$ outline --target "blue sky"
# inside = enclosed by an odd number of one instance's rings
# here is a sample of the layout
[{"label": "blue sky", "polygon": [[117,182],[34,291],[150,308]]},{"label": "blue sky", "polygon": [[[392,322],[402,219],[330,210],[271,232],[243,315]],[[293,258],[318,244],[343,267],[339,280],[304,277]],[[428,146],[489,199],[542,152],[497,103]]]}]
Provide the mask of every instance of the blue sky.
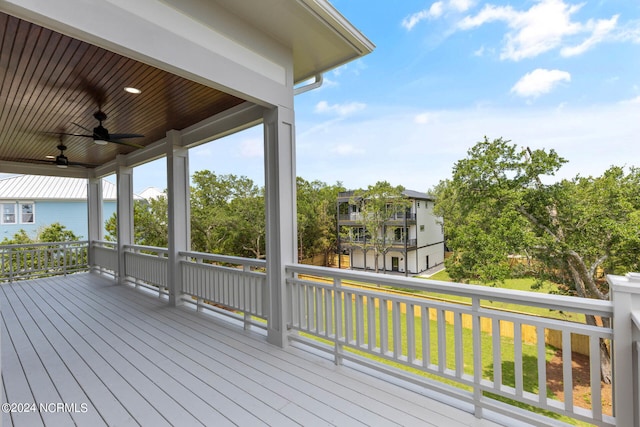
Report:
[{"label": "blue sky", "polygon": [[[377,46],[372,54],[327,73],[323,87],[296,97],[297,174],[308,180],[318,179],[330,184],[340,181],[348,188],[364,187],[381,180],[423,192],[449,176],[454,163],[465,156],[468,149],[484,137],[510,139],[517,145],[553,149],[569,160],[558,177],[598,175],[611,165],[640,166],[640,0],[610,0],[592,1],[556,0],[497,1],[451,0],[432,1],[332,0],[332,4]],[[220,174],[244,175],[263,185],[262,128],[260,127],[190,150],[190,170],[208,169]],[[135,168],[133,185],[138,192],[149,186],[166,187],[163,163]]]}]

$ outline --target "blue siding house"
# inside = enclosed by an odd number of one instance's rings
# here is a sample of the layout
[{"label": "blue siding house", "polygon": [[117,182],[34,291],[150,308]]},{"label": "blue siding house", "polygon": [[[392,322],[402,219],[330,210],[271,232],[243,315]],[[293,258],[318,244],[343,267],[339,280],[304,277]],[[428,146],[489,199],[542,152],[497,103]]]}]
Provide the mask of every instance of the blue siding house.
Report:
[{"label": "blue siding house", "polygon": [[[31,238],[35,238],[40,230],[58,221],[82,240],[88,237],[87,199],[87,183],[86,179],[61,177],[28,175],[19,175],[0,180],[0,241],[6,238],[11,239],[20,229],[24,229]],[[102,179],[103,199],[103,217],[105,221],[116,211],[116,186],[108,181]]]}]

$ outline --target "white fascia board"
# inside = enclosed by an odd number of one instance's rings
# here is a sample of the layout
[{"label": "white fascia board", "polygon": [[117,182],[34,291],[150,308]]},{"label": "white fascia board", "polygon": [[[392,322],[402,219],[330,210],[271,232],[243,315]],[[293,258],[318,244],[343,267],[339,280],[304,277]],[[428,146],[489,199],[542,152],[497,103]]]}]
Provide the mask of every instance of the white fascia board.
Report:
[{"label": "white fascia board", "polygon": [[[216,22],[205,25],[164,2],[153,0],[67,0],[60,2],[33,0],[0,0],[0,9],[15,16],[98,46],[236,96],[267,106],[278,105],[293,106],[292,54],[274,41],[268,42],[269,38],[265,33],[259,38],[254,36],[240,45],[234,38],[215,30]],[[214,21],[232,20],[236,33],[255,34],[255,30],[218,7],[213,15],[202,17]],[[248,45],[255,40],[255,46]]]}]

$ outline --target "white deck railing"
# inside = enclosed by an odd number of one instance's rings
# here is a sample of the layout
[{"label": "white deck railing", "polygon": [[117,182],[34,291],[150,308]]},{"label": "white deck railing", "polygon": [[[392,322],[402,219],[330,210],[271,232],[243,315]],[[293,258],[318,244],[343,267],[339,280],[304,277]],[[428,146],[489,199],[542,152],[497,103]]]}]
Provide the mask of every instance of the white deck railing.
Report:
[{"label": "white deck railing", "polygon": [[88,241],[75,241],[69,242],[36,243],[13,245],[0,245],[0,268],[2,280],[10,282],[19,279],[26,279],[54,275],[65,275],[87,269],[87,259]]},{"label": "white deck railing", "polygon": [[217,311],[223,314],[233,314],[233,312],[242,312],[245,326],[254,325],[262,327],[267,326],[262,322],[255,322],[254,318],[266,320],[268,311],[267,306],[266,276],[265,272],[266,264],[265,260],[250,259],[238,257],[208,254],[193,252],[179,252],[183,259],[180,263],[183,287],[183,293],[196,299],[199,310],[206,304],[223,309]]},{"label": "white deck railing", "polygon": [[115,275],[118,269],[118,260],[117,243],[108,241],[91,241],[91,249],[93,254],[92,267],[104,272],[108,272]]},{"label": "white deck railing", "polygon": [[[286,266],[286,307],[281,308],[287,317],[291,340],[330,353],[337,363],[349,360],[381,373],[393,375],[467,403],[477,416],[494,412],[535,425],[567,425],[554,418],[563,416],[600,426],[637,425],[639,401],[640,367],[640,280],[621,278],[622,285],[616,287],[610,277],[611,292],[618,302],[585,299],[351,271],[294,264]],[[256,325],[264,327],[269,318],[265,261],[193,252],[180,252],[180,277],[185,301],[245,322],[245,326]],[[126,276],[139,284],[150,284],[159,291],[168,286],[166,248],[126,246],[125,261]],[[613,328],[587,325],[582,321],[561,320],[486,307],[488,301],[498,301],[521,306],[540,307],[580,316],[589,315],[613,319]],[[614,352],[614,393],[610,398],[600,381],[601,347],[603,343]],[[578,381],[573,352],[588,354],[586,396],[574,396],[574,383]],[[117,252],[114,244],[99,242],[95,258],[110,270],[117,269]],[[466,298],[467,303],[389,291],[387,287],[417,290]],[[552,355],[559,367],[551,374],[549,360]],[[613,398],[613,411],[605,404]]]},{"label": "white deck railing", "polygon": [[[615,419],[603,413],[600,374],[600,345],[603,340],[610,345],[613,329],[486,308],[482,306],[483,301],[496,301],[606,317],[612,317],[613,310],[611,302],[458,284],[299,265],[289,265],[286,271],[293,276],[287,280],[288,310],[291,328],[331,343],[331,348],[320,345],[301,335],[290,338],[333,353],[336,363],[348,359],[413,381],[472,404],[478,414],[485,408],[528,422],[545,423],[552,420],[514,406],[512,402],[603,426],[615,425]],[[590,408],[574,405],[573,394],[574,372],[572,366],[572,336],[587,336],[590,359]],[[564,399],[560,400],[549,395],[545,338],[551,331],[559,331],[563,351],[561,380]],[[375,287],[379,285],[467,297],[471,304],[448,302],[416,296],[387,293]],[[345,285],[344,280],[371,286],[367,287]],[[405,367],[405,371],[392,368],[387,362]],[[445,383],[430,381],[425,378],[442,378]],[[531,344],[523,344],[525,329],[529,340]],[[374,356],[380,362],[374,362],[362,355]]]}]

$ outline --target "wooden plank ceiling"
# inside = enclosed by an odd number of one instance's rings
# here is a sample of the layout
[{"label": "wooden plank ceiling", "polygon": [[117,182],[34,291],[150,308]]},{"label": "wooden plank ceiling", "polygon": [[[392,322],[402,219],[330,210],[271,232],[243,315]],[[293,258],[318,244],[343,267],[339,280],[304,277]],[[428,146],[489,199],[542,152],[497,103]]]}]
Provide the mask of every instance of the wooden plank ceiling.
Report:
[{"label": "wooden plank ceiling", "polygon": [[[56,147],[61,142],[57,133],[88,134],[81,127],[91,130],[99,124],[92,114],[101,109],[108,117],[102,124],[112,134],[136,133],[145,137],[124,140],[145,146],[163,138],[169,129],[180,130],[241,103],[241,99],[92,45],[0,12],[0,160],[19,162],[42,163],[46,157],[60,154]],[[100,165],[112,160],[118,155],[132,152],[137,148],[118,144],[97,145],[89,137],[63,136],[68,161]],[[124,87],[134,87],[141,90],[140,95],[125,92]]]}]

